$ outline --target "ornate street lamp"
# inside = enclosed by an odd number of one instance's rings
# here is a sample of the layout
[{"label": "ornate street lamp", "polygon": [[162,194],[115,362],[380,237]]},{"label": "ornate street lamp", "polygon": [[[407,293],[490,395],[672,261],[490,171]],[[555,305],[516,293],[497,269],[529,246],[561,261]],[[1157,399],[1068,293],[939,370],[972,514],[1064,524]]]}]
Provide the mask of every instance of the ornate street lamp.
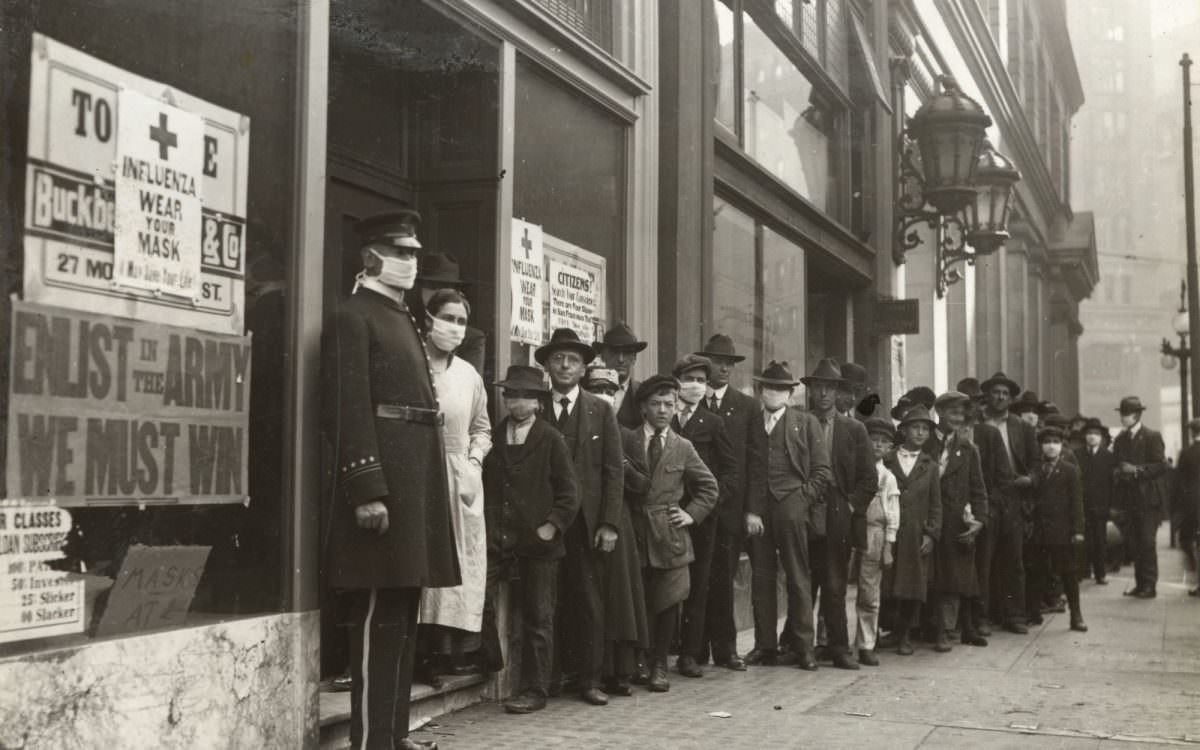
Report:
[{"label": "ornate street lamp", "polygon": [[1186,447],[1189,443],[1187,425],[1190,417],[1188,384],[1190,351],[1187,340],[1189,332],[1189,315],[1185,305],[1186,293],[1186,281],[1181,281],[1180,301],[1178,310],[1172,321],[1172,326],[1179,339],[1179,347],[1173,347],[1165,336],[1161,345],[1161,363],[1164,369],[1173,370],[1177,361],[1180,366],[1181,390],[1181,428],[1182,440],[1181,445]]},{"label": "ornate street lamp", "polygon": [[914,227],[923,221],[933,230],[942,229],[942,237],[935,243],[938,297],[944,296],[947,287],[961,279],[961,272],[952,266],[962,262],[973,264],[975,258],[996,252],[1007,239],[1013,187],[1021,177],[1011,161],[994,149],[986,137],[986,129],[992,122],[980,105],[964,93],[950,75],[939,78],[940,92],[919,109],[898,142],[899,185],[894,260],[902,264],[906,252],[922,243]]}]

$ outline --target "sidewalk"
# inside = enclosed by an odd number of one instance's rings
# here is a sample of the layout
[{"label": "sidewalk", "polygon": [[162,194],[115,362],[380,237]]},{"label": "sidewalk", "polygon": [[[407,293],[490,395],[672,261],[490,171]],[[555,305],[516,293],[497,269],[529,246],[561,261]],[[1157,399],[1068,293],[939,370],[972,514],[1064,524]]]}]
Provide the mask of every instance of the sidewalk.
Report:
[{"label": "sidewalk", "polygon": [[[950,654],[936,655],[926,645],[909,658],[880,652],[881,667],[852,672],[822,666],[817,674],[780,666],[735,673],[709,666],[703,679],[688,679],[672,672],[670,693],[655,696],[639,688],[632,698],[613,698],[609,706],[595,709],[569,697],[552,700],[547,710],[532,716],[508,716],[495,704],[484,704],[440,718],[437,726],[413,735],[417,739],[437,739],[442,750],[564,747],[574,750],[742,748],[1061,748],[1065,750],[1115,749],[1175,744],[1200,748],[1200,599],[1186,596],[1193,582],[1183,569],[1181,552],[1167,548],[1165,525],[1160,534],[1160,580],[1157,600],[1135,600],[1121,595],[1132,583],[1132,569],[1125,568],[1104,587],[1082,583],[1083,611],[1091,631],[1085,634],[1069,631],[1066,614],[1046,615],[1046,623],[1026,636],[997,632],[986,649],[956,645]],[[749,632],[742,634],[742,654],[752,646]],[[710,717],[716,710],[730,713],[728,719]]]}]

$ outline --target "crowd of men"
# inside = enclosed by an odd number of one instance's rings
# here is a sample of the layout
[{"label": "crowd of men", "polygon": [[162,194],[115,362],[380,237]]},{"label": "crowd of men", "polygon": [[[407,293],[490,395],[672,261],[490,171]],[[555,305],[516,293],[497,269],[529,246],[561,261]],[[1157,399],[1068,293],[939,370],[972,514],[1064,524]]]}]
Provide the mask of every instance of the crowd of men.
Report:
[{"label": "crowd of men", "polygon": [[[519,690],[504,706],[511,714],[539,711],[552,696],[571,691],[597,707],[644,686],[653,693],[670,690],[670,662],[683,678],[702,679],[707,667],[743,671],[750,667],[877,667],[883,649],[910,656],[921,641],[940,654],[959,644],[985,648],[994,628],[1022,635],[1047,612],[1069,607],[1071,630],[1087,632],[1078,594],[1081,576],[1106,584],[1108,523],[1115,514],[1134,552],[1136,584],[1127,594],[1144,600],[1156,596],[1155,532],[1163,509],[1158,480],[1166,469],[1161,436],[1141,423],[1142,403],[1130,396],[1118,406],[1122,428],[1109,448],[1110,429],[1097,418],[1068,418],[1000,372],[983,381],[968,376],[945,394],[916,386],[889,408],[870,389],[871,374],[858,365],[823,358],[809,373],[795,374],[787,362],[769,362],[745,392],[730,384],[746,357],[720,332],[658,374],[639,382],[631,377],[646,342],[620,322],[592,344],[560,328],[533,355],[539,366],[513,365],[498,384],[503,403],[480,474],[487,529],[487,588],[480,664],[497,671],[520,644]],[[360,285],[327,331],[328,432],[335,435],[338,489],[351,510],[331,513],[330,580],[349,595],[354,747],[430,748],[405,736],[421,588],[462,585],[445,476],[440,472],[439,405],[420,327],[403,300],[416,275],[415,220],[408,214],[374,217],[361,224],[364,267]],[[737,653],[733,582],[743,553],[750,558],[755,647],[744,656]],[[496,601],[501,581],[510,580],[521,630],[502,646]],[[856,584],[854,623],[846,616],[848,584]],[[779,576],[786,592],[785,623],[779,626]],[[1080,574],[1085,548],[1090,572]]]}]

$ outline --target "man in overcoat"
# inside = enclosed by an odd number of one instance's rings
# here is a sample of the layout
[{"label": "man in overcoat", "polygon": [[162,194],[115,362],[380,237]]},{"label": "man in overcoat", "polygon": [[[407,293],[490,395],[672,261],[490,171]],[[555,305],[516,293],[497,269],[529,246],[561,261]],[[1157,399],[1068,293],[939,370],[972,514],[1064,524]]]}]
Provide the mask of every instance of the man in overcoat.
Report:
[{"label": "man in overcoat", "polygon": [[798,663],[801,669],[816,671],[811,570],[808,540],[812,529],[825,527],[824,493],[833,480],[828,449],[815,416],[788,404],[798,382],[785,362],[772,361],[756,379],[763,408],[751,429],[751,439],[757,441],[756,463],[750,466],[750,485],[746,502],[746,528],[751,540],[752,592],[755,626],[755,646],[746,663],[771,665],[778,662],[777,575],[782,566],[788,595],[788,642],[798,645]]},{"label": "man in overcoat", "polygon": [[408,739],[408,711],[416,643],[417,615],[422,588],[454,586],[461,583],[450,510],[436,396],[425,350],[416,324],[404,302],[404,292],[413,287],[417,271],[417,212],[403,211],[364,218],[356,227],[363,263],[353,294],[339,304],[323,335],[323,432],[333,446],[335,483],[329,514],[325,571],[331,586],[346,596],[351,658],[351,743],[354,747],[385,750],[433,748],[437,745]]},{"label": "man in overcoat", "polygon": [[711,571],[708,614],[705,638],[711,650],[713,664],[735,671],[745,671],[746,665],[738,653],[736,644],[737,632],[734,615],[734,581],[744,546],[745,534],[744,502],[749,482],[748,467],[756,461],[752,456],[758,444],[749,438],[751,425],[762,409],[758,400],[732,387],[731,380],[735,367],[746,358],[738,354],[731,338],[718,332],[712,336],[698,354],[712,361],[706,405],[711,412],[721,417],[733,451],[738,481],[732,491],[723,496],[716,513],[717,525],[713,565]]},{"label": "man in overcoat", "polygon": [[1077,456],[1082,476],[1083,498],[1085,513],[1085,541],[1088,565],[1096,583],[1100,585],[1107,585],[1107,525],[1112,511],[1114,478],[1116,459],[1103,441],[1109,430],[1098,418],[1090,418],[1083,424],[1084,444],[1083,452]]},{"label": "man in overcoat", "polygon": [[596,356],[591,346],[581,341],[573,329],[555,329],[549,342],[535,351],[535,360],[549,371],[552,388],[548,420],[562,433],[573,459],[579,487],[580,512],[565,534],[566,553],[560,569],[560,619],[557,624],[558,648],[564,667],[573,670],[582,699],[593,705],[607,705],[608,697],[601,687],[605,641],[606,557],[616,548],[623,505],[624,477],[620,430],[611,404],[579,387],[587,364]]},{"label": "man in overcoat", "polygon": [[1147,599],[1155,597],[1158,574],[1156,544],[1157,529],[1162,519],[1163,501],[1159,479],[1167,469],[1164,444],[1161,434],[1144,425],[1141,418],[1145,409],[1138,396],[1130,396],[1122,399],[1118,408],[1123,429],[1114,442],[1114,457],[1117,464],[1115,475],[1115,502],[1127,514],[1128,526],[1132,535],[1135,557],[1135,586],[1126,595]]},{"label": "man in overcoat", "polygon": [[624,427],[632,429],[637,427],[642,423],[636,399],[636,394],[639,383],[632,379],[632,370],[637,361],[638,354],[647,347],[648,342],[640,341],[626,322],[616,322],[604,335],[601,341],[596,344],[596,351],[608,367],[617,370],[619,381],[619,386],[613,402],[619,424]]},{"label": "man in overcoat", "polygon": [[[676,414],[671,419],[670,426],[673,431],[689,440],[704,463],[717,480],[720,490],[717,507],[728,497],[739,491],[740,478],[737,472],[737,462],[721,417],[708,410],[703,404],[712,362],[704,357],[689,353],[674,364],[673,375],[680,383]],[[705,630],[710,602],[709,597],[718,519],[715,510],[705,520],[689,527],[695,558],[690,566],[690,592],[683,607],[680,656],[676,667],[683,676],[695,678],[704,676],[698,661],[706,650]]]},{"label": "man in overcoat", "polygon": [[1016,633],[1027,633],[1025,605],[1025,568],[1023,556],[1025,525],[1022,506],[1031,501],[1032,473],[1040,462],[1035,427],[1009,411],[1010,402],[1020,391],[1018,384],[999,371],[980,385],[988,400],[982,423],[997,428],[1009,456],[1014,475],[1010,492],[1001,494],[991,505],[994,535],[991,562],[991,618],[1003,623],[1004,629]]}]

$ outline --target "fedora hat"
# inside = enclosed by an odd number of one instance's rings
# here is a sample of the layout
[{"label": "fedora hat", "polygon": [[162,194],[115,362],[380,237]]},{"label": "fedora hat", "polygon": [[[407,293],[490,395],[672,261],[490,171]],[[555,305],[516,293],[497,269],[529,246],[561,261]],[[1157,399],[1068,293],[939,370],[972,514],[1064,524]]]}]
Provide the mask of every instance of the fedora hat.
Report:
[{"label": "fedora hat", "polygon": [[537,363],[544,365],[549,356],[556,351],[564,349],[574,351],[580,354],[583,359],[585,365],[591,362],[595,357],[595,351],[591,346],[581,341],[574,330],[567,328],[557,328],[552,334],[550,341],[537,349],[534,355]]},{"label": "fedora hat", "polygon": [[1057,428],[1065,434],[1069,430],[1070,420],[1067,416],[1057,412],[1046,415],[1043,419],[1044,425]]},{"label": "fedora hat", "polygon": [[702,351],[696,352],[698,355],[709,357],[719,357],[731,360],[735,362],[743,361],[747,357],[737,354],[732,339],[727,335],[718,333],[711,336]]},{"label": "fedora hat", "polygon": [[965,394],[973,400],[980,400],[986,397],[981,387],[979,380],[974,377],[967,377],[960,380],[956,385],[956,390]]},{"label": "fedora hat", "polygon": [[355,225],[355,232],[362,246],[370,244],[381,244],[418,250],[422,247],[417,238],[417,231],[421,218],[417,210],[403,209],[369,216],[358,221]]},{"label": "fedora hat", "polygon": [[679,381],[673,377],[668,375],[656,374],[639,384],[635,396],[637,403],[641,404],[655,393],[664,388],[668,387],[677,392],[680,386]]},{"label": "fedora hat", "polygon": [[545,383],[545,374],[541,369],[526,365],[510,365],[507,370],[505,379],[495,383],[496,386],[509,391],[517,391],[547,393],[549,389]]},{"label": "fedora hat", "polygon": [[927,423],[931,429],[935,426],[934,422],[930,415],[928,408],[923,405],[918,403],[910,408],[904,415],[900,422],[899,428],[903,428],[911,424],[922,422]]},{"label": "fedora hat", "polygon": [[[1106,435],[1109,431],[1099,418],[1091,417],[1086,419],[1082,432],[1086,433],[1090,431],[1098,431]],[[1193,420],[1199,422],[1200,420]]]},{"label": "fedora hat", "polygon": [[907,395],[901,397],[890,411],[890,415],[892,419],[898,422],[902,420],[904,416],[915,404]]},{"label": "fedora hat", "polygon": [[613,349],[631,350],[637,352],[644,350],[649,343],[638,339],[630,327],[624,322],[617,322],[606,332],[598,346],[602,348]]},{"label": "fedora hat", "polygon": [[872,417],[865,420],[865,426],[869,435],[880,434],[885,436],[894,441],[896,434],[896,430],[892,422],[887,419]]},{"label": "fedora hat", "polygon": [[1035,392],[1029,391],[1024,391],[1010,404],[1009,411],[1015,414],[1019,414],[1027,412],[1040,412],[1042,404]]},{"label": "fedora hat", "polygon": [[771,360],[760,375],[753,376],[754,380],[762,385],[793,388],[801,382],[792,375],[788,362]]},{"label": "fedora hat", "polygon": [[935,402],[935,408],[939,410],[958,405],[966,405],[972,400],[968,395],[957,390],[946,392],[938,396]]},{"label": "fedora hat", "polygon": [[1147,409],[1142,403],[1139,396],[1128,396],[1121,399],[1117,412],[1123,414],[1141,413]]},{"label": "fedora hat", "polygon": [[843,379],[849,384],[853,386],[860,386],[864,387],[868,385],[868,372],[864,367],[856,363],[848,362],[841,365],[840,369]]},{"label": "fedora hat", "polygon": [[1016,382],[1009,378],[1002,372],[997,372],[990,378],[984,381],[980,385],[981,391],[988,394],[996,385],[1002,385],[1009,389],[1010,393],[1010,397],[1014,397],[1021,392],[1020,386]]},{"label": "fedora hat", "polygon": [[831,383],[837,386],[844,386],[849,384],[842,375],[841,369],[836,359],[830,358],[825,358],[820,360],[812,374],[801,378],[801,382],[807,386],[819,383]]},{"label": "fedora hat", "polygon": [[461,277],[459,264],[454,256],[443,253],[427,253],[420,256],[417,280],[432,285],[458,286],[464,283]]},{"label": "fedora hat", "polygon": [[593,365],[588,367],[582,383],[587,387],[602,385],[610,386],[615,389],[620,388],[619,377],[616,370],[602,365]]},{"label": "fedora hat", "polygon": [[706,374],[711,373],[712,361],[708,358],[704,356],[696,354],[686,354],[676,361],[672,369],[672,375],[676,378],[680,378],[684,373],[694,369],[705,368]]}]

